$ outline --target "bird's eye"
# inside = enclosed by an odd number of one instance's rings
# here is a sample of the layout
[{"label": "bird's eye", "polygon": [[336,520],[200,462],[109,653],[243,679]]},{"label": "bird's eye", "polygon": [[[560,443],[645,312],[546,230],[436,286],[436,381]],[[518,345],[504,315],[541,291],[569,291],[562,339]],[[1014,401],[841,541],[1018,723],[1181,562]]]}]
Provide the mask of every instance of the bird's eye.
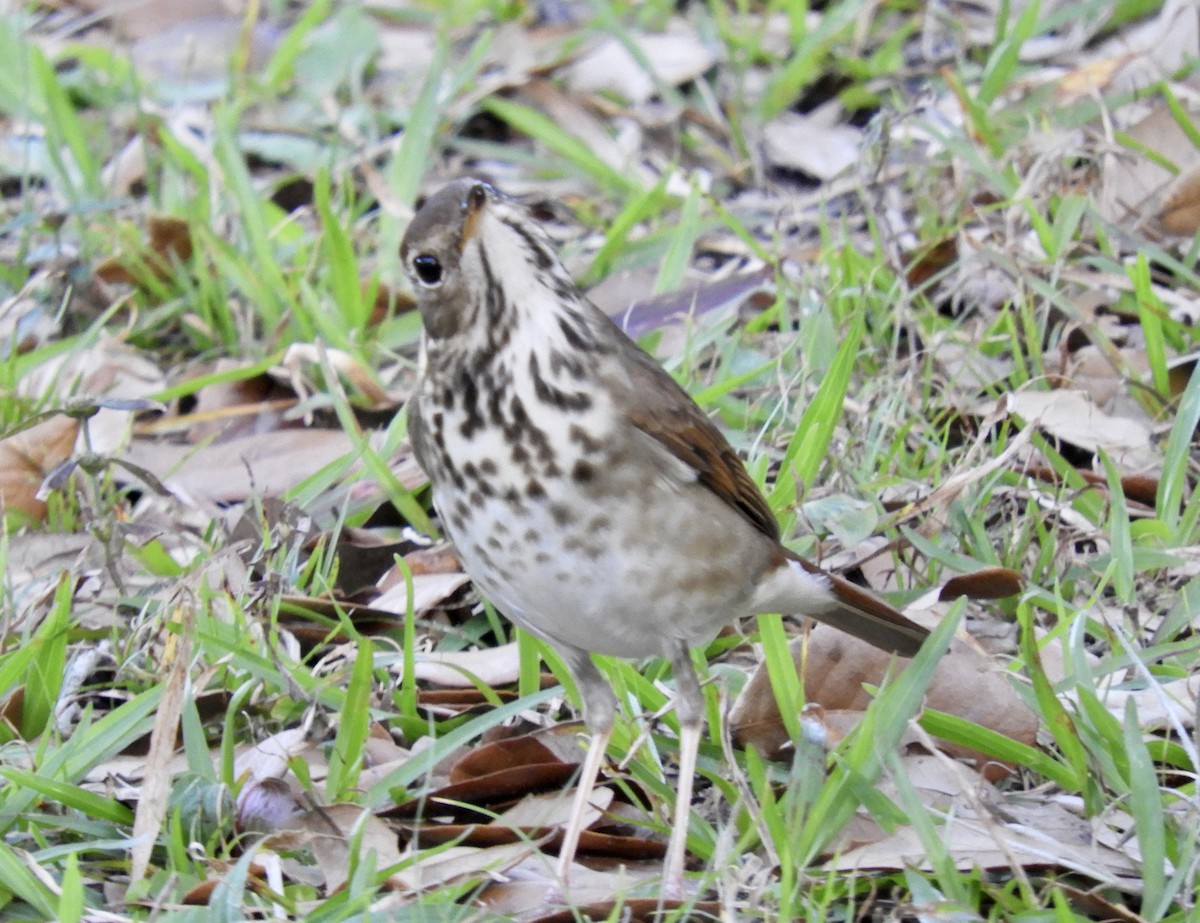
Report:
[{"label": "bird's eye", "polygon": [[427,287],[435,287],[441,283],[443,275],[442,263],[435,257],[428,254],[420,254],[413,259],[413,268],[420,282]]}]

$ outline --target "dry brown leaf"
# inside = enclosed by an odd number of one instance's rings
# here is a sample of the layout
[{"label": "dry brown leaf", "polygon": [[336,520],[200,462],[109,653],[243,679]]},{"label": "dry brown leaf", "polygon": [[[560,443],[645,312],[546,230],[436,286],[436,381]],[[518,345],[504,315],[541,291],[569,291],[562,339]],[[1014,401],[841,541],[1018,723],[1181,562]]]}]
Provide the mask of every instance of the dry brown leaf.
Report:
[{"label": "dry brown leaf", "polygon": [[[1026,792],[1007,797],[963,767],[928,756],[908,756],[901,762],[920,798],[942,822],[937,836],[959,869],[1013,869],[1013,865],[1070,869],[1096,881],[1126,886],[1139,875],[1140,865],[1126,854],[1096,844],[1091,824],[1048,800],[1037,802]],[[906,868],[931,869],[929,855],[914,827],[901,826],[891,835],[868,836],[865,844],[838,851],[825,867],[830,870],[901,870]],[[895,791],[887,781],[880,786],[886,795]],[[860,833],[872,824],[857,826]]]},{"label": "dry brown leaf", "polygon": [[386,76],[412,76],[425,74],[434,58],[436,47],[436,37],[429,22],[396,21],[391,17],[373,17],[373,23],[377,26],[376,33],[379,44],[379,52],[372,66]]},{"label": "dry brown leaf", "polygon": [[65,416],[55,416],[0,441],[0,512],[19,512],[40,522],[46,514],[46,503],[39,496],[43,480],[50,471],[72,455],[80,424],[77,419]]},{"label": "dry brown leaf", "polygon": [[[213,893],[222,882],[222,878],[214,877],[205,880],[186,891],[179,900],[186,906],[206,906],[209,902]],[[266,870],[263,865],[256,863],[251,863],[248,868],[247,883],[251,889],[257,890],[265,884]],[[219,862],[211,862],[211,870],[221,875],[231,868],[231,863]],[[99,918],[108,921],[109,917]]]},{"label": "dry brown leaf", "polygon": [[150,748],[146,759],[144,780],[135,811],[130,858],[130,877],[133,882],[141,881],[145,875],[166,814],[171,786],[171,763],[175,750],[191,661],[193,607],[184,603],[175,608],[172,620],[180,629],[168,635],[165,657],[168,669],[150,737]]},{"label": "dry brown leaf", "polygon": [[1011,393],[1006,398],[1008,408],[1011,413],[1021,417],[1029,424],[1045,431],[1051,436],[1089,452],[1105,451],[1117,465],[1139,473],[1161,463],[1161,454],[1154,450],[1151,442],[1152,430],[1148,420],[1114,416],[1099,409],[1083,392],[1070,390],[1044,391],[1025,390]]},{"label": "dry brown leaf", "polygon": [[[1152,509],[1155,505],[1159,484],[1159,478],[1148,475],[1123,475],[1120,480],[1123,492],[1128,500]],[[1062,480],[1057,471],[1047,466],[1031,466],[1023,469],[1022,473],[1029,477],[1055,485],[1061,484]],[[1074,473],[1091,486],[1103,491],[1107,491],[1107,477],[1085,469],[1074,468]]]},{"label": "dry brown leaf", "polygon": [[1058,79],[1055,89],[1055,95],[1058,101],[1065,105],[1070,105],[1085,97],[1090,97],[1105,90],[1116,74],[1135,57],[1132,53],[1095,59],[1069,71]]},{"label": "dry brown leaf", "polygon": [[1023,590],[1024,580],[1016,571],[1001,567],[989,567],[970,573],[957,575],[948,579],[939,592],[940,601],[947,602],[962,597],[974,599],[1000,599],[1015,595]]},{"label": "dry brown leaf", "polygon": [[[1136,142],[1157,156],[1151,157],[1139,150],[1125,149],[1111,155],[1104,161],[1098,206],[1106,220],[1126,227],[1139,227],[1147,223],[1169,233],[1191,235],[1196,231],[1197,205],[1197,186],[1200,182],[1200,152],[1172,112],[1161,104],[1126,132]],[[1200,109],[1186,109],[1186,116],[1194,123],[1200,120]]]},{"label": "dry brown leaf", "polygon": [[138,38],[162,32],[179,24],[198,17],[240,15],[245,7],[244,0],[191,0],[187,3],[181,3],[176,0],[71,0],[72,4],[88,11],[106,16],[121,34],[130,38]]},{"label": "dry brown leaf", "polygon": [[159,215],[148,218],[148,241],[146,247],[134,256],[110,257],[97,264],[94,270],[95,275],[103,281],[114,284],[142,285],[147,273],[160,280],[169,278],[175,265],[190,260],[194,249],[189,225],[185,220],[171,216]]},{"label": "dry brown leaf", "polygon": [[1200,168],[1196,168],[1184,175],[1177,178],[1171,185],[1171,190],[1166,196],[1160,214],[1160,220],[1163,227],[1168,233],[1192,237],[1200,226]]},{"label": "dry brown leaf", "polygon": [[429,857],[421,857],[405,868],[393,874],[389,880],[416,893],[449,886],[460,881],[469,881],[484,877],[500,876],[536,851],[536,847],[527,841],[479,849],[464,847],[452,847]]},{"label": "dry brown leaf", "polygon": [[91,450],[101,454],[115,454],[128,443],[133,412],[111,406],[115,402],[146,402],[168,384],[162,369],[118,337],[103,332],[89,348],[66,352],[40,365],[20,382],[21,393],[42,400],[52,396],[64,404],[82,398],[90,402],[106,401],[110,406],[100,406],[97,412],[86,421]]},{"label": "dry brown leaf", "polygon": [[452,785],[483,777],[501,771],[529,765],[563,762],[535,735],[524,735],[497,741],[477,747],[458,760],[451,769],[449,779]]},{"label": "dry brown leaf", "polygon": [[440,719],[475,713],[481,713],[493,709],[497,700],[503,704],[516,700],[516,693],[511,690],[490,690],[488,694],[476,688],[468,689],[419,689],[417,693],[417,704],[423,711]]},{"label": "dry brown leaf", "polygon": [[[1200,55],[1200,18],[1195,0],[1166,0],[1155,17],[1127,24],[1116,30],[1112,37],[1096,48],[1095,55],[1100,59],[1116,57],[1127,59],[1106,88],[1111,98],[1123,93],[1142,95],[1157,82],[1172,79],[1178,72],[1187,67]],[[1079,21],[1090,19],[1100,22],[1103,17],[1078,17]]]},{"label": "dry brown leaf", "polygon": [[490,818],[492,809],[510,804],[513,800],[535,793],[562,789],[575,774],[578,765],[556,762],[522,765],[500,770],[445,786],[381,811],[381,816],[407,820],[420,816],[427,820],[431,818],[450,818],[458,822],[486,821]]},{"label": "dry brown leaf", "polygon": [[[182,495],[217,502],[242,501],[253,495],[280,495],[329,464],[354,451],[354,442],[341,430],[308,428],[253,435],[218,444],[198,447],[145,439],[135,439],[124,456],[126,460],[151,472],[170,489]],[[424,481],[411,462],[407,467],[407,484],[414,487]],[[403,463],[398,473],[405,480]]]},{"label": "dry brown leaf", "polygon": [[[948,653],[940,660],[926,694],[928,707],[963,718],[1028,745],[1036,743],[1037,719],[1015,692],[1006,673],[968,642],[955,638]],[[825,709],[826,722],[840,734],[846,731],[844,712],[861,713],[871,701],[866,686],[879,686],[890,671],[899,664],[891,655],[843,633],[819,626],[806,637],[795,638],[789,646],[797,670],[804,679],[805,702],[818,703]],[[775,758],[790,753],[791,742],[785,729],[764,663],[758,667],[732,707],[730,718],[735,743],[754,747],[764,754]],[[988,765],[988,772],[1004,776],[1007,772],[983,755],[946,742],[938,743],[949,754]],[[963,697],[963,689],[972,689],[972,696]]]},{"label": "dry brown leaf", "polygon": [[390,826],[359,805],[349,804],[335,804],[314,809],[297,819],[295,826],[306,834],[307,843],[324,878],[327,893],[332,893],[342,887],[349,875],[351,867],[373,859],[374,869],[381,870],[397,864],[404,859],[399,847],[397,834]]},{"label": "dry brown leaf", "polygon": [[[283,31],[272,23],[261,21],[251,23],[248,29],[244,17],[236,16],[193,17],[137,40],[130,49],[130,58],[144,80],[161,86],[160,95],[168,95],[173,91],[194,97],[200,95],[211,97],[219,93],[229,79],[232,61],[251,73],[261,70],[279,44]],[[175,3],[181,8],[190,4]]]},{"label": "dry brown leaf", "polygon": [[[250,377],[207,385],[194,392],[187,412],[170,413],[140,423],[134,428],[137,436],[161,436],[176,433],[185,433],[188,442],[195,444],[211,440],[229,440],[237,437],[275,431],[285,427],[285,412],[299,403],[297,396],[269,375],[260,374]],[[217,375],[234,371],[243,366],[234,360],[222,359],[202,370],[205,374]]]},{"label": "dry brown leaf", "polygon": [[327,366],[351,383],[357,390],[371,401],[375,409],[388,409],[398,406],[397,400],[387,393],[377,382],[374,372],[352,355],[342,350],[330,348],[321,344],[297,343],[289,346],[281,359],[279,369],[275,372],[290,383],[294,392],[302,396],[306,393],[301,372],[305,364],[320,367]]},{"label": "dry brown leaf", "polygon": [[[632,923],[649,923],[663,919],[662,912],[674,910],[685,905],[680,901],[660,901],[658,897],[613,900],[613,895],[625,895],[632,891],[647,893],[640,885],[654,887],[661,874],[661,862],[624,862],[610,870],[595,870],[577,863],[571,869],[571,897],[573,906],[569,908],[554,907],[545,900],[546,892],[554,882],[552,865],[542,856],[533,856],[514,868],[504,880],[486,887],[479,900],[489,911],[529,923],[576,923],[580,920],[605,920],[618,919]],[[720,908],[713,903],[693,902],[687,904],[693,915],[684,919],[707,920],[718,919]]]},{"label": "dry brown leaf", "polygon": [[[512,828],[518,830],[534,830],[557,827],[565,828],[570,818],[573,793],[569,790],[528,795],[496,817],[489,826]],[[611,805],[615,795],[611,787],[601,786],[593,790],[587,817],[582,827],[585,831],[598,822]],[[580,853],[588,852],[585,847]]]},{"label": "dry brown leaf", "polygon": [[[1082,391],[1102,411],[1118,416],[1140,417],[1145,414],[1130,392],[1130,380],[1150,381],[1150,365],[1144,347],[1138,342],[1127,346],[1104,345],[1103,347],[1090,343],[1070,352],[1060,351],[1046,355],[1046,367],[1057,389]],[[1106,314],[1095,322],[1106,327],[1105,333],[1114,340],[1122,336],[1128,326],[1118,322],[1114,315]]]}]

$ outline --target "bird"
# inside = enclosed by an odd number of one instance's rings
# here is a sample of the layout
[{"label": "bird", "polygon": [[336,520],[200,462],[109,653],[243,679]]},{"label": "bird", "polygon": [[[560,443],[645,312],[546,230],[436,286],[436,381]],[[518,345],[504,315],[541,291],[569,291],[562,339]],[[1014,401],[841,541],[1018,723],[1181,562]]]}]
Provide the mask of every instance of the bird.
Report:
[{"label": "bird", "polygon": [[447,184],[420,204],[404,233],[399,256],[412,287],[423,327],[415,388],[407,403],[408,430],[414,454],[430,483],[436,516],[475,585],[508,619],[557,650],[576,682],[590,739],[559,851],[554,880],[564,896],[594,786],[614,727],[617,699],[592,654],[638,659],[661,654],[673,669],[679,735],[678,782],[673,824],[664,860],[663,896],[683,897],[688,822],[705,701],[689,652],[737,618],[768,612],[808,616],[901,656],[913,656],[929,633],[870,592],[803,559],[783,545],[777,520],[734,449],[713,422],[679,384],[576,287],[545,230],[526,207],[485,181],[466,177]]}]

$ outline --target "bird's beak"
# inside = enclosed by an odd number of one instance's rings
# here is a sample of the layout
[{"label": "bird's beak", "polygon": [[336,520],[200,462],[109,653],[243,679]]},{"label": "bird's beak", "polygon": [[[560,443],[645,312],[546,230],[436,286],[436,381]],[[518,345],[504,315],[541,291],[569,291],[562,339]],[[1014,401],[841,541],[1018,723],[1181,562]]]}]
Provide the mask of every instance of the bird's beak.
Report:
[{"label": "bird's beak", "polygon": [[478,183],[469,190],[463,204],[466,213],[464,218],[462,232],[460,238],[460,251],[465,249],[468,242],[474,237],[477,232],[482,214],[489,198],[491,189],[486,183]]}]

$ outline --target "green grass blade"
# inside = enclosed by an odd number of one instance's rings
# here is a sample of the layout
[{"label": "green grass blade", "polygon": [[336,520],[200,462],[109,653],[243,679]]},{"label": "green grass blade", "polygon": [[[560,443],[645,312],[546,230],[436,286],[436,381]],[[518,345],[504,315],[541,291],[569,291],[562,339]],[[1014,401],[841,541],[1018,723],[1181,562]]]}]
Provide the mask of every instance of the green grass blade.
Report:
[{"label": "green grass blade", "polygon": [[1121,480],[1121,475],[1106,452],[1100,451],[1100,457],[1106,473],[1109,497],[1109,538],[1113,587],[1121,601],[1130,602],[1134,595],[1134,563],[1129,512]]},{"label": "green grass blade", "polygon": [[1159,484],[1156,507],[1157,517],[1175,533],[1177,542],[1189,545],[1194,539],[1178,534],[1184,488],[1188,480],[1193,435],[1200,424],[1200,373],[1194,370],[1181,399],[1168,437],[1164,454],[1163,472]]},{"label": "green grass blade", "polygon": [[1142,917],[1149,920],[1161,919],[1168,909],[1170,896],[1166,889],[1166,849],[1165,820],[1157,771],[1144,742],[1134,699],[1126,700],[1124,724],[1124,749],[1129,762],[1130,799],[1129,808],[1134,820],[1142,862],[1143,901]]},{"label": "green grass blade", "polygon": [[363,765],[364,745],[368,735],[371,718],[370,708],[374,659],[373,645],[368,638],[360,636],[357,640],[358,649],[341,711],[333,747],[330,754],[327,782],[327,795],[334,803],[350,797],[357,785],[359,773]]},{"label": "green grass blade", "polygon": [[806,409],[785,451],[778,479],[768,498],[771,508],[778,510],[790,507],[799,499],[801,485],[807,486],[814,481],[826,457],[849,387],[852,371],[857,359],[865,326],[860,312],[855,317],[837,352],[826,376]]},{"label": "green grass blade", "polygon": [[608,193],[622,199],[641,194],[643,190],[633,177],[611,166],[598,156],[589,146],[542,113],[523,104],[493,96],[486,99],[482,104],[483,108],[518,131],[537,140],[562,157]]}]

